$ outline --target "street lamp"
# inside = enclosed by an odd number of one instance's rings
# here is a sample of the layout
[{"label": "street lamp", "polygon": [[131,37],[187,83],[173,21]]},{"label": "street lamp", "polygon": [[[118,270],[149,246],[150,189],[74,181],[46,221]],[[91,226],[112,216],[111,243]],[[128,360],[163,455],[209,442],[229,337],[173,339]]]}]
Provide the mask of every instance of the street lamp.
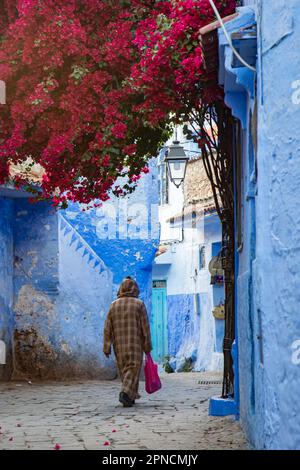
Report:
[{"label": "street lamp", "polygon": [[189,159],[186,155],[184,149],[178,141],[174,141],[167,152],[165,157],[165,161],[168,166],[168,170],[170,177],[171,181],[172,181],[178,189],[183,182],[186,174],[187,164]]}]

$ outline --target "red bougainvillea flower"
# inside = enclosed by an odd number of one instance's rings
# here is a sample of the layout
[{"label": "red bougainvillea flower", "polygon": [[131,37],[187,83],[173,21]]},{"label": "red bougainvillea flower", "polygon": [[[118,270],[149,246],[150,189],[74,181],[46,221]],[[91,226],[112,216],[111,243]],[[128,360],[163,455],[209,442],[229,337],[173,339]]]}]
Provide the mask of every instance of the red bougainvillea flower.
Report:
[{"label": "red bougainvillea flower", "polygon": [[[170,125],[185,117],[188,111],[206,100],[214,100],[222,95],[219,88],[211,86],[203,67],[202,52],[198,37],[200,28],[215,19],[209,0],[118,1],[114,0],[2,0],[0,16],[0,79],[5,81],[7,90],[6,105],[1,106],[0,125],[0,185],[12,181],[18,187],[31,185],[30,174],[12,178],[9,168],[11,163],[24,164],[29,158],[43,168],[38,199],[53,198],[54,206],[65,207],[69,200],[89,205],[94,199],[106,201],[111,191],[120,196],[132,191],[137,183],[139,174],[148,173],[147,161],[170,136]],[[222,16],[232,13],[235,8],[236,0],[214,0]],[[117,178],[127,175],[124,185],[114,186]]]}]

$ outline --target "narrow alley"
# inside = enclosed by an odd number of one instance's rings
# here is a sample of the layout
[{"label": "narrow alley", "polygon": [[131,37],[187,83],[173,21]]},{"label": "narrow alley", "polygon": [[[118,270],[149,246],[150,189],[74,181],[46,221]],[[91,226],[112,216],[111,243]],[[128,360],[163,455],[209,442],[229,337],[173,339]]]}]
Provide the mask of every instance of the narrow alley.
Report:
[{"label": "narrow alley", "polygon": [[152,396],[146,397],[143,388],[145,383],[141,382],[142,398],[134,408],[123,408],[118,402],[118,393],[120,386],[118,381],[99,381],[56,383],[31,383],[23,382],[1,383],[0,388],[3,405],[0,410],[0,449],[16,450],[20,449],[49,450],[57,448],[63,450],[162,450],[247,449],[248,447],[238,422],[232,417],[218,418],[209,417],[207,412],[210,396],[220,394],[220,375],[205,373],[162,374],[163,390]]},{"label": "narrow alley", "polygon": [[[0,450],[46,450],[59,458],[70,455],[56,450],[98,450],[103,452],[82,452],[85,468],[90,455],[100,462],[105,454],[157,454],[195,453],[202,450],[241,450],[253,459],[257,451],[300,451],[300,117],[300,0],[0,0]],[[110,461],[101,464],[124,464]]]}]

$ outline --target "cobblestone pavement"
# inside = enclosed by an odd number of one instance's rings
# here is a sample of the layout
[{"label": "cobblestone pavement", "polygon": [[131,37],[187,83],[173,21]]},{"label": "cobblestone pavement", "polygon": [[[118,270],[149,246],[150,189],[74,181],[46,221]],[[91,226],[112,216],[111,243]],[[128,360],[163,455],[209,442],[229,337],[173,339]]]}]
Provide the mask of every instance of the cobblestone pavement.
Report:
[{"label": "cobblestone pavement", "polygon": [[213,418],[208,416],[209,397],[220,394],[220,385],[200,385],[198,381],[220,380],[219,376],[195,373],[162,375],[163,389],[151,396],[147,396],[143,389],[145,383],[141,382],[142,397],[134,408],[123,408],[118,402],[120,383],[116,381],[109,382],[35,383],[14,382],[0,385],[0,449],[53,449],[58,443],[62,450],[73,449],[82,449],[93,450],[98,449],[135,450],[139,449],[166,450],[238,449],[246,449],[247,445],[239,425],[233,418]]}]

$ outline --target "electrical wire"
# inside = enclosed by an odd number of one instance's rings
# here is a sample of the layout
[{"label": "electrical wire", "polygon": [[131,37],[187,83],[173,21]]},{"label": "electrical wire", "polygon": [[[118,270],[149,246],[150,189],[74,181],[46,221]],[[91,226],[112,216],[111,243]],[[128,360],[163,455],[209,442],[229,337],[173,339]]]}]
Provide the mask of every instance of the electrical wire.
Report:
[{"label": "electrical wire", "polygon": [[218,20],[220,23],[223,30],[225,36],[231,49],[240,62],[246,67],[252,71],[256,73],[256,69],[245,61],[234,47],[232,43],[231,37],[229,35],[227,31],[223,21],[217,8],[213,0],[209,0],[210,4],[214,11]]}]

